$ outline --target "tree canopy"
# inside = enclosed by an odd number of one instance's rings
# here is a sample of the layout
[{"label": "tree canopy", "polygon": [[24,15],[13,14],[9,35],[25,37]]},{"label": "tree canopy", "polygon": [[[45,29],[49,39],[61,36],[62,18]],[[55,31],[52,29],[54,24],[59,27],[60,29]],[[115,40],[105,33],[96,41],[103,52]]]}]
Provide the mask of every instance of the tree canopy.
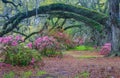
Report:
[{"label": "tree canopy", "polygon": [[[77,7],[72,5],[57,3],[56,4],[52,4],[43,6],[40,6],[37,10],[39,15],[40,14],[55,14],[55,16],[65,18],[73,18],[77,20],[82,21],[91,25],[92,27],[92,25],[94,26],[98,26],[105,25],[108,18],[108,16],[104,14],[97,12],[93,10],[88,9],[83,7]],[[4,24],[3,29],[0,35],[1,36],[2,36],[7,33],[11,31],[15,28],[17,27],[17,26],[23,19],[31,17],[36,15],[36,9],[32,9],[34,10],[28,11],[28,14],[26,14],[26,12],[16,14],[16,15],[12,17]]]}]

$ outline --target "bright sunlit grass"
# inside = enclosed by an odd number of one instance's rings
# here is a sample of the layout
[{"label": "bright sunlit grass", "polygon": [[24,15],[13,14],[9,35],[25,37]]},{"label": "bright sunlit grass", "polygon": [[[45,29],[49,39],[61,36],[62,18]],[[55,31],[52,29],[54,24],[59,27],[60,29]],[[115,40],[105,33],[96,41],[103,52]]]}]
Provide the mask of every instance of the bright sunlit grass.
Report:
[{"label": "bright sunlit grass", "polygon": [[93,47],[81,45],[82,46],[78,46],[73,49],[75,50],[82,51],[86,51],[90,50],[90,51],[95,49]]},{"label": "bright sunlit grass", "polygon": [[85,59],[96,58],[96,56],[91,56],[83,55],[78,58],[80,59]]}]

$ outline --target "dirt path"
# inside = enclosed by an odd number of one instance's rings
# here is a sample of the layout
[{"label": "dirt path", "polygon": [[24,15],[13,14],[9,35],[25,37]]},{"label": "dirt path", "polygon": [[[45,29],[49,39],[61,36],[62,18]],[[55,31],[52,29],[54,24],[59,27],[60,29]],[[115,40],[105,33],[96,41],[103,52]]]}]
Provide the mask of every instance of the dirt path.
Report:
[{"label": "dirt path", "polygon": [[[65,54],[64,58],[46,58],[44,59],[45,65],[42,69],[52,74],[59,76],[59,77],[56,78],[75,78],[75,76],[78,75],[80,76],[76,77],[77,78],[86,78],[84,73],[88,72],[86,73],[90,76],[88,77],[87,78],[120,78],[120,59],[119,57],[113,58],[106,58],[100,55],[97,54],[99,53],[93,52],[89,52],[81,51],[83,52],[75,51],[70,51]],[[82,55],[82,59],[81,57]]]},{"label": "dirt path", "polygon": [[[47,72],[49,74],[46,74],[40,77],[32,77],[35,78],[120,78],[120,57],[108,58],[106,56],[106,58],[102,56],[95,52],[81,51],[68,51],[64,54],[63,58],[43,58],[43,60],[45,65],[41,67],[40,66],[40,70],[43,70]],[[30,66],[26,67],[6,67],[4,66],[0,68],[0,76],[2,75],[1,71],[6,70],[4,71],[14,70],[16,72],[30,70],[34,70],[34,68]],[[37,69],[39,69],[38,67]]]}]

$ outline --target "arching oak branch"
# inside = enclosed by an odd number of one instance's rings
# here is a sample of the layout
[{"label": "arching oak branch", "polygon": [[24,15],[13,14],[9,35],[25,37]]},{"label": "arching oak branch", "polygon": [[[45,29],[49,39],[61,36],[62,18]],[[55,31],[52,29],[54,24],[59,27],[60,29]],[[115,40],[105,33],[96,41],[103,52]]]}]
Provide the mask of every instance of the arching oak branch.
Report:
[{"label": "arching oak branch", "polygon": [[[78,7],[66,4],[62,4],[56,3],[58,4],[52,4],[44,6],[40,6],[38,9],[38,14],[49,14],[53,13],[59,15],[59,16],[63,16],[63,17],[65,16],[76,19],[77,16],[80,16],[84,18],[85,21],[85,18],[90,19],[95,22],[97,23],[95,24],[100,24],[104,25],[106,24],[106,20],[109,18],[107,16],[98,12],[91,10],[88,9],[83,7]],[[36,15],[36,9],[32,9],[34,10],[28,11],[28,13],[26,16],[26,12],[22,13],[18,13],[18,14],[10,18],[11,19],[4,24],[2,32],[1,31],[0,36],[2,36],[7,33],[8,33],[14,29],[20,22],[26,18],[28,18]],[[70,13],[71,13],[71,14],[69,14],[69,16],[66,14]],[[59,13],[57,12],[55,11],[59,11]],[[72,13],[72,15],[73,15],[75,16],[71,16]],[[78,17],[77,20],[79,19]],[[62,13],[63,11],[63,15]],[[81,21],[80,19],[79,21]]]}]

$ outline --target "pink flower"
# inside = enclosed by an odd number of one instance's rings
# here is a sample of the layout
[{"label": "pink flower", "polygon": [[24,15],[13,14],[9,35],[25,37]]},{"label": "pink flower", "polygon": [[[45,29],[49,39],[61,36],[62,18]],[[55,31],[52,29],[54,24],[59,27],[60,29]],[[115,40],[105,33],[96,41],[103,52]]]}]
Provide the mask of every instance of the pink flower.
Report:
[{"label": "pink flower", "polygon": [[62,32],[58,32],[58,35],[63,36],[63,33]]},{"label": "pink flower", "polygon": [[32,58],[31,62],[29,63],[34,64],[35,62],[35,58]]},{"label": "pink flower", "polygon": [[17,41],[14,41],[10,44],[13,46],[17,46],[18,45]]},{"label": "pink flower", "polygon": [[99,53],[102,55],[106,55],[110,53],[111,49],[111,43],[105,43],[104,46],[103,45]]},{"label": "pink flower", "polygon": [[45,36],[41,39],[44,41],[49,40],[49,37],[47,36]]},{"label": "pink flower", "polygon": [[32,42],[31,42],[27,44],[28,47],[32,49]]},{"label": "pink flower", "polygon": [[111,46],[111,43],[105,43],[104,46]]},{"label": "pink flower", "polygon": [[13,39],[13,36],[12,35],[5,37],[10,41],[14,40]]},{"label": "pink flower", "polygon": [[42,51],[46,49],[47,49],[54,48],[52,49],[57,48],[57,50],[59,45],[56,44],[58,44],[57,40],[53,37],[49,36],[51,37],[47,36],[42,36],[44,37],[40,37],[36,39],[33,43],[33,45],[37,50]]},{"label": "pink flower", "polygon": [[6,38],[3,38],[2,43],[4,44],[6,44],[10,41]]},{"label": "pink flower", "polygon": [[22,42],[22,36],[18,35],[14,38],[18,41],[21,40]]},{"label": "pink flower", "polygon": [[21,41],[24,42],[24,38],[21,38]]},{"label": "pink flower", "polygon": [[0,39],[0,44],[2,42],[3,38],[1,36]]}]

